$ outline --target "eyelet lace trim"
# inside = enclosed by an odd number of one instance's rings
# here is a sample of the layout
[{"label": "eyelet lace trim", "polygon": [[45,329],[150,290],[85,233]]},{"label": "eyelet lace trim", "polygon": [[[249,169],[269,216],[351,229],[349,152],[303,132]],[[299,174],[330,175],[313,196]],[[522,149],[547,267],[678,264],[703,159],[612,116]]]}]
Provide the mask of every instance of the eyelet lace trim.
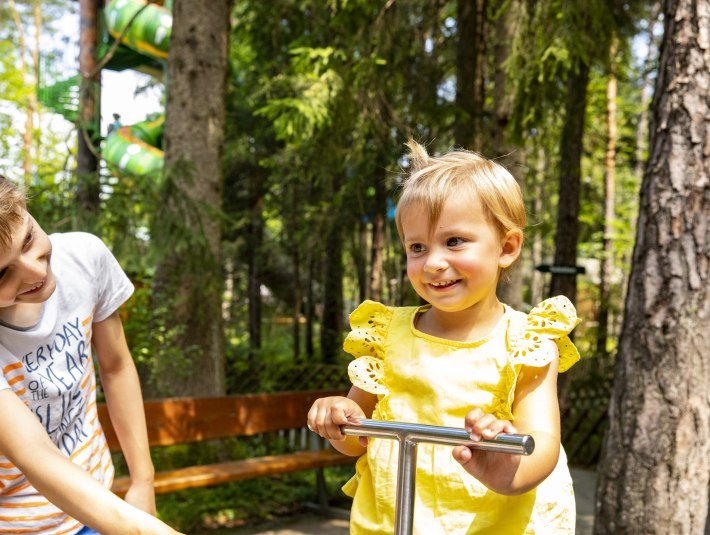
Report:
[{"label": "eyelet lace trim", "polygon": [[393,316],[393,310],[384,305],[373,301],[364,301],[350,316],[351,331],[347,337],[343,346],[345,351],[357,358],[348,365],[348,374],[353,385],[369,393],[380,395],[387,395],[389,391],[385,383],[384,365],[383,360],[385,351],[384,347],[387,330]]},{"label": "eyelet lace trim", "polygon": [[370,356],[362,356],[350,362],[348,369],[348,375],[353,385],[367,392],[378,395],[387,395],[389,391],[384,382],[384,375],[383,362],[381,359]]},{"label": "eyelet lace trim", "polygon": [[572,304],[565,296],[557,296],[548,299],[533,308],[524,320],[521,315],[511,323],[508,339],[511,350],[511,357],[512,363],[540,367],[549,363],[554,356],[551,352],[544,347],[546,340],[553,340],[557,345],[560,359],[558,371],[562,372],[570,368],[580,357],[578,351],[567,336],[580,321]]}]

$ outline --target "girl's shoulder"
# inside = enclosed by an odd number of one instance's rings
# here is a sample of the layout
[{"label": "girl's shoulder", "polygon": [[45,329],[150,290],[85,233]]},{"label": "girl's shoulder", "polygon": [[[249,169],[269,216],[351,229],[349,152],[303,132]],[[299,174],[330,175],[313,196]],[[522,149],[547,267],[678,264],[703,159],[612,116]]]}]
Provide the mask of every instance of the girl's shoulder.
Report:
[{"label": "girl's shoulder", "polygon": [[420,307],[391,307],[378,302],[367,300],[360,305],[351,313],[349,318],[351,329],[343,344],[343,349],[355,358],[348,367],[348,373],[353,384],[362,390],[375,394],[384,394],[387,390],[384,384],[384,376],[382,368],[391,331],[396,326],[411,323],[411,319]]},{"label": "girl's shoulder", "polygon": [[559,365],[558,370],[562,372],[570,368],[580,357],[576,348],[569,338],[570,333],[581,321],[577,316],[574,305],[564,296],[556,296],[543,301],[526,314],[521,312],[511,311],[511,317],[507,334],[507,343],[510,350],[513,363],[537,367],[549,364],[559,354]]}]

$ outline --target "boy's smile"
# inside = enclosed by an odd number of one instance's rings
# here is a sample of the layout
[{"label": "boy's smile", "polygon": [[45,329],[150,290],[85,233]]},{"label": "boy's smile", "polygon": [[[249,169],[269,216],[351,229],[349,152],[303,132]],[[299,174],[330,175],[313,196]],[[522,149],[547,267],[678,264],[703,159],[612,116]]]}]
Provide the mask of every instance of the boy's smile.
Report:
[{"label": "boy's smile", "polygon": [[0,316],[6,319],[15,315],[17,306],[43,303],[52,295],[56,287],[55,280],[51,269],[50,262],[52,247],[48,237],[30,214],[26,213],[25,218],[12,235],[12,241],[9,247],[0,250]]}]

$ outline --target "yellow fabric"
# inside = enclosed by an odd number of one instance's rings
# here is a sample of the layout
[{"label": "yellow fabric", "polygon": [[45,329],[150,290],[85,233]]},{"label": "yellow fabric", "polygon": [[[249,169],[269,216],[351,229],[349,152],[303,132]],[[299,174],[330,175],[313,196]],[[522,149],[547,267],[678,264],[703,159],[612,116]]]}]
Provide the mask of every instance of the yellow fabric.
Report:
[{"label": "yellow fabric", "polygon": [[[516,380],[522,366],[544,366],[554,358],[555,352],[551,340],[557,344],[560,357],[559,370],[564,372],[580,357],[567,335],[579,322],[572,304],[564,296],[543,301],[527,315],[505,307],[504,317],[487,337],[473,342],[455,342],[427,335],[414,327],[416,317],[428,307],[391,308],[371,301],[365,302],[349,316],[352,329],[343,348],[357,358],[350,363],[349,374],[354,385],[379,397],[372,418],[462,428],[465,414],[476,405],[502,419],[513,419],[512,410]],[[554,472],[534,490],[519,496],[504,496],[491,491],[467,473],[451,456],[451,448],[421,443],[418,447],[414,531],[417,535],[460,534],[562,534],[575,532],[575,505],[571,479],[563,450]],[[367,453],[357,461],[355,476],[342,489],[354,499],[351,514],[351,534],[393,534],[396,484],[397,446],[394,440],[370,438]]]}]

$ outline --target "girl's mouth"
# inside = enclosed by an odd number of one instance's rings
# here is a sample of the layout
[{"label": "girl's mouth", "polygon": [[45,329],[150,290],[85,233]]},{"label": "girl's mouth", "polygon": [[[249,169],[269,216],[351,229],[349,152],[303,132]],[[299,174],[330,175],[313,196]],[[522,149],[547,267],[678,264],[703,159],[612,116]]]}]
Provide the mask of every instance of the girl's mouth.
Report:
[{"label": "girl's mouth", "polygon": [[456,280],[440,281],[429,283],[430,286],[436,289],[443,289],[448,288],[460,282],[460,278]]}]

